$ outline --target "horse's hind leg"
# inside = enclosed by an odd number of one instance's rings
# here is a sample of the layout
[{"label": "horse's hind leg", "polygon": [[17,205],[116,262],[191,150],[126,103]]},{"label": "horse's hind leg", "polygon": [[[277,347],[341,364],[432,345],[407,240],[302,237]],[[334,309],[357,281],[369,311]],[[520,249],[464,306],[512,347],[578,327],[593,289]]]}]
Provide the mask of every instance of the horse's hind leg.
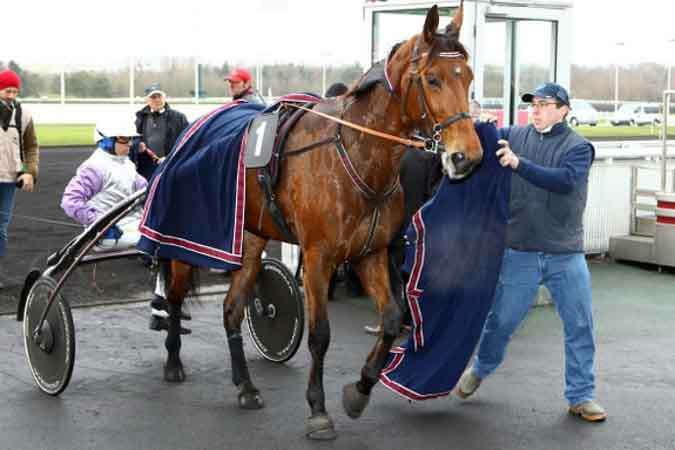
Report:
[{"label": "horse's hind leg", "polygon": [[241,270],[233,271],[231,285],[223,304],[223,321],[227,336],[231,359],[232,375],[232,382],[239,388],[238,399],[239,406],[244,409],[260,409],[265,405],[258,390],[252,382],[250,376],[243,347],[241,328],[245,307],[253,289],[256,279],[261,267],[261,254],[268,240],[256,236],[250,233],[245,233],[244,248],[244,259]]},{"label": "horse's hind leg", "polygon": [[[356,271],[367,294],[375,300],[378,311],[382,317],[383,329],[368,357],[366,363],[362,368],[360,381],[346,385],[343,390],[343,406],[348,416],[354,419],[360,417],[368,402],[373,386],[377,383],[393,343],[400,331],[401,319],[401,311],[392,291],[390,283],[390,277],[387,251],[385,249],[373,254],[369,255],[357,264]],[[399,290],[401,286],[395,286],[395,291]]]},{"label": "horse's hind leg", "polygon": [[[182,382],[186,379],[182,363],[180,359],[181,337],[180,338],[181,320],[180,318],[182,302],[191,286],[192,280],[192,266],[176,260],[170,260],[168,268],[168,288],[166,291],[166,296],[169,308],[168,330],[165,344],[168,354],[167,360],[164,369],[164,379],[169,382]],[[165,266],[159,269],[164,270]]]},{"label": "horse's hind leg", "polygon": [[334,263],[327,257],[319,252],[310,250],[304,254],[305,260],[305,265],[303,281],[305,289],[305,295],[308,312],[308,345],[312,359],[312,363],[309,382],[306,394],[312,415],[307,422],[306,436],[310,438],[323,440],[335,439],[336,435],[332,421],[325,408],[325,396],[323,384],[323,374],[324,360],[330,341],[330,328],[327,313],[327,298],[329,281],[335,269]]}]

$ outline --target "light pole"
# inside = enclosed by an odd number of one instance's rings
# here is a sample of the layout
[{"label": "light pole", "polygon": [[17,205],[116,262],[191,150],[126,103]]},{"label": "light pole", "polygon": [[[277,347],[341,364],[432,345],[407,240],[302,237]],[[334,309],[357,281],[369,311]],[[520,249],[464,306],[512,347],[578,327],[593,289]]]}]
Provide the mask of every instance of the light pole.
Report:
[{"label": "light pole", "polygon": [[615,107],[614,111],[616,112],[618,109],[618,105],[619,73],[619,69],[620,51],[620,47],[624,46],[624,42],[616,42],[617,50],[617,57],[615,63],[615,89],[614,87],[615,100],[614,98]]},{"label": "light pole", "polygon": [[[669,58],[666,60],[667,68],[667,79],[666,90],[670,90],[671,88],[672,74],[672,65],[673,61]],[[669,44],[669,47],[675,47],[675,38],[674,38],[667,40],[667,44]]]}]

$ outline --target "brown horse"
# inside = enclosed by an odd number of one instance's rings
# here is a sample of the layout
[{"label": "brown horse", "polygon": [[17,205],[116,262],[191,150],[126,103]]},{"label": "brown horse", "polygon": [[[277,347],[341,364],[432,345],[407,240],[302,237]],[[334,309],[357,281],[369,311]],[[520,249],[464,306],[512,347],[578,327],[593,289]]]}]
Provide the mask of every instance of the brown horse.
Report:
[{"label": "brown horse", "polygon": [[[287,156],[283,163],[283,170],[276,192],[278,204],[304,255],[304,284],[308,321],[308,345],[312,361],[306,397],[311,409],[306,431],[308,438],[331,439],[336,437],[332,421],[326,411],[323,383],[323,366],[330,339],[327,300],[328,282],[339,263],[351,261],[368,295],[373,298],[382,321],[383,330],[367,358],[359,380],[344,387],[343,404],[349,417],[356,418],[363,412],[400,328],[401,314],[390,279],[387,246],[401,226],[404,215],[403,195],[398,186],[398,168],[405,146],[337,124],[317,114],[307,113],[299,120],[285,144],[293,150],[337,135],[340,142],[323,144],[310,151]],[[423,31],[393,49],[388,59],[387,74],[393,93],[380,84],[364,93],[351,92],[336,100],[319,103],[316,110],[368,128],[401,137],[425,133],[427,145],[441,151],[444,168],[450,178],[465,177],[482,158],[482,150],[468,113],[468,89],[473,78],[466,51],[458,39],[462,23],[463,5],[443,33],[437,33],[439,17],[435,6],[428,11]],[[223,304],[223,319],[229,343],[233,382],[238,388],[238,406],[248,409],[262,408],[264,402],[249,373],[243,349],[241,326],[245,309],[261,266],[261,254],[269,239],[285,240],[266,210],[264,196],[253,170],[249,170],[246,179],[245,237],[243,268],[232,273],[231,286]],[[166,344],[168,355],[165,371],[165,380],[179,382],[185,378],[180,358],[180,306],[188,288],[193,267],[174,259],[169,265],[168,298],[170,305],[170,322]],[[347,170],[350,161],[354,171],[350,174]],[[374,227],[372,218],[379,215]]]}]

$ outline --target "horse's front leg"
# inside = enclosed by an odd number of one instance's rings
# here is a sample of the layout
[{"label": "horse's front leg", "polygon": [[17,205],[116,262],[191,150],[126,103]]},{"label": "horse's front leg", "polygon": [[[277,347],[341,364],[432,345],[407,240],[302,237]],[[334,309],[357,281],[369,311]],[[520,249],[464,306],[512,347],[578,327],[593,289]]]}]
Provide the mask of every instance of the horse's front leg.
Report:
[{"label": "horse's front leg", "polygon": [[307,421],[306,436],[312,439],[328,440],[336,438],[333,422],[326,411],[323,378],[324,359],[330,342],[330,328],[327,313],[327,296],[330,279],[335,269],[335,265],[326,255],[322,255],[319,251],[309,250],[304,253],[304,282],[306,304],[308,309],[308,345],[312,361],[310,376],[306,395],[311,411],[311,415]]},{"label": "horse's front leg", "polygon": [[384,249],[376,253],[369,255],[358,263],[355,268],[367,295],[374,299],[382,320],[382,331],[368,357],[366,363],[362,368],[360,381],[346,385],[343,390],[343,406],[348,416],[354,419],[360,417],[368,403],[373,386],[379,381],[379,377],[394,341],[399,335],[402,317],[400,308],[394,296],[400,294],[401,286],[390,286],[390,270],[398,270],[389,267],[387,250]]},{"label": "horse's front leg", "polygon": [[252,293],[255,282],[261,267],[261,254],[268,240],[256,236],[250,233],[245,233],[244,250],[244,261],[241,269],[233,272],[231,285],[223,304],[223,321],[227,336],[231,359],[232,375],[232,381],[239,391],[238,396],[238,405],[244,409],[261,409],[264,405],[262,396],[251,380],[243,347],[243,340],[241,332],[241,325],[243,320],[245,307]]},{"label": "horse's front leg", "polygon": [[167,276],[168,286],[166,293],[169,314],[167,336],[165,342],[165,347],[168,353],[167,359],[164,369],[164,379],[169,382],[183,382],[185,378],[184,368],[180,359],[181,338],[180,336],[182,303],[192,283],[192,266],[172,259],[168,264],[168,267],[163,267],[159,270],[168,270]]}]

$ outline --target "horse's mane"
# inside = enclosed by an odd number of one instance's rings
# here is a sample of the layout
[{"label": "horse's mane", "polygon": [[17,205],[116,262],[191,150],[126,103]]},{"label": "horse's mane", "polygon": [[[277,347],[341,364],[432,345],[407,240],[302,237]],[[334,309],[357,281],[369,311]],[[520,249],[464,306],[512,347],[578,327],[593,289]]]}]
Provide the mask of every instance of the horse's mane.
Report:
[{"label": "horse's mane", "polygon": [[[344,96],[358,98],[372,90],[377,84],[384,81],[383,70],[385,70],[385,61],[390,61],[403,44],[409,41],[405,40],[393,45],[386,60],[380,60],[374,63],[352,86]],[[456,28],[454,23],[451,22],[446,28],[446,33],[435,33],[433,42],[429,51],[432,58],[443,52],[459,52],[464,58],[468,60],[468,52],[459,40],[459,32]]]}]

